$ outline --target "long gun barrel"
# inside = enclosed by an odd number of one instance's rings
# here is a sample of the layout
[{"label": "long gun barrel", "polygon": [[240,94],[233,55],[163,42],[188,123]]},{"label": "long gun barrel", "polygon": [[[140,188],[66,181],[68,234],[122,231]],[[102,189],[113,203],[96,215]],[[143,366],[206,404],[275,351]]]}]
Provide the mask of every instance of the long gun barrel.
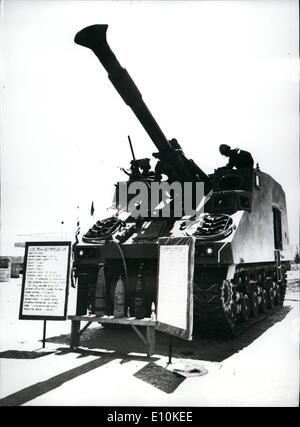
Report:
[{"label": "long gun barrel", "polygon": [[76,34],[75,39],[75,43],[91,49],[95,54],[107,72],[109,79],[116,89],[124,101],[132,110],[154,143],[158,150],[161,159],[171,164],[175,173],[173,179],[181,181],[208,181],[208,177],[203,173],[199,167],[193,167],[189,160],[185,158],[182,152],[175,151],[172,145],[168,140],[162,131],[143,100],[142,95],[127,71],[120,64],[107,42],[106,35],[108,25],[93,25],[83,29]]}]

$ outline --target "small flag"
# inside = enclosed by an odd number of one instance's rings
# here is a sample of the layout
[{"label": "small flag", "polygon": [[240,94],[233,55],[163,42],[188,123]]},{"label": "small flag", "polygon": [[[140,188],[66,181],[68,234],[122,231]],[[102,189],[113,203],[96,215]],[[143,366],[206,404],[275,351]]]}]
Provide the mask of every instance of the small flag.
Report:
[{"label": "small flag", "polygon": [[94,214],[94,204],[92,200],[90,215],[91,214],[92,217]]},{"label": "small flag", "polygon": [[75,241],[72,246],[72,259],[73,263],[71,271],[71,286],[74,288],[76,288],[75,282],[76,272],[76,267],[74,264],[75,252],[75,248],[77,244],[78,246],[79,241],[78,237],[80,233],[80,222],[81,221],[77,220],[77,228],[75,232]]},{"label": "small flag", "polygon": [[78,219],[77,224],[77,228],[75,234],[75,241],[74,246],[78,244],[79,242],[78,236],[80,233],[80,223]]}]

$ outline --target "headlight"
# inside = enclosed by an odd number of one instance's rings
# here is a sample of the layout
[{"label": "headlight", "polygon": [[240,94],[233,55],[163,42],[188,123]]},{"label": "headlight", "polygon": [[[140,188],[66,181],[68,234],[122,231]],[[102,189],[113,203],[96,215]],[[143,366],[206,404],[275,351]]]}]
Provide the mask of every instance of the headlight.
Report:
[{"label": "headlight", "polygon": [[87,247],[83,248],[77,248],[76,253],[77,257],[83,259],[87,259],[96,258],[97,256],[97,250],[93,247]]},{"label": "headlight", "polygon": [[206,256],[212,256],[214,252],[214,248],[210,246],[207,246],[204,251]]}]

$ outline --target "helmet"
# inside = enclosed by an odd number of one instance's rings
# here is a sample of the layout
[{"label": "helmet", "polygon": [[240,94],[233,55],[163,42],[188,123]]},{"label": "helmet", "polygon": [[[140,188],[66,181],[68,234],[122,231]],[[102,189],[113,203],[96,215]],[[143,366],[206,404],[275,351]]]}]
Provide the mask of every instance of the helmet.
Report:
[{"label": "helmet", "polygon": [[174,149],[178,149],[182,150],[180,145],[177,140],[177,139],[174,138],[170,140],[170,142],[172,146]]},{"label": "helmet", "polygon": [[222,155],[226,155],[229,154],[230,148],[231,147],[225,144],[221,144],[219,147],[219,150]]}]

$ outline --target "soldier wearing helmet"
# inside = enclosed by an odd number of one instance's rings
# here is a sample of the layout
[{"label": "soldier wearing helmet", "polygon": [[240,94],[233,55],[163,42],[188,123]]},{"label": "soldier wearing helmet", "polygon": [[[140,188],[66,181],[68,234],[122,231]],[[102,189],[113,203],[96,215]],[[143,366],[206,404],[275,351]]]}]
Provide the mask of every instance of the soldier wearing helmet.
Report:
[{"label": "soldier wearing helmet", "polygon": [[249,168],[253,168],[254,162],[252,156],[249,152],[242,150],[238,148],[234,149],[231,149],[231,147],[225,144],[221,144],[219,148],[220,153],[225,156],[229,157],[229,161],[227,165],[224,167],[229,168],[234,168],[238,169]]}]

